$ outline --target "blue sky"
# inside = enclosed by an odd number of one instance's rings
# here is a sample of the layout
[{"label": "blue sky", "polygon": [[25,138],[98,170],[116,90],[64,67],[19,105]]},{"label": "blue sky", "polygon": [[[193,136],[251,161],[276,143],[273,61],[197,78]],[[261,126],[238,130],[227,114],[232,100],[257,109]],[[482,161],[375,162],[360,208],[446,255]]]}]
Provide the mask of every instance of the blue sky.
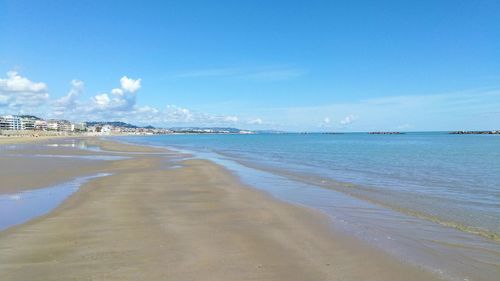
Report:
[{"label": "blue sky", "polygon": [[324,131],[496,129],[500,125],[500,1],[182,1],[0,1],[0,113],[35,113],[47,118],[54,117],[75,120],[119,120],[161,126],[233,126],[239,128]]}]

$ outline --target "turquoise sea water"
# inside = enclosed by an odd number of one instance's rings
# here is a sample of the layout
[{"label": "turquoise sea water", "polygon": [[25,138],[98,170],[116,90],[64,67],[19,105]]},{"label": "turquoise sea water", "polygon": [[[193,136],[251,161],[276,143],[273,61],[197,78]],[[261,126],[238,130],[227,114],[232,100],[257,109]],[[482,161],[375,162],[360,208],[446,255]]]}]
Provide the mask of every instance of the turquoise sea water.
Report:
[{"label": "turquoise sea water", "polygon": [[[401,245],[391,241],[393,247],[398,248],[406,255],[405,259],[427,261],[434,259],[443,266],[430,269],[442,271],[458,280],[493,280],[500,272],[500,135],[453,135],[437,132],[433,133],[409,133],[400,135],[336,134],[267,134],[245,135],[175,135],[120,138],[126,141],[145,144],[178,148],[195,152],[207,158],[219,159],[220,164],[236,163],[246,168],[237,169],[243,178],[253,175],[249,181],[280,198],[320,209],[330,214],[336,223],[343,222],[360,227],[350,227],[353,232],[362,232],[373,240],[381,233],[389,240],[399,240]],[[364,227],[378,229],[378,234],[358,230]],[[260,176],[252,171],[261,171]],[[384,242],[383,247],[387,248],[388,244]]]}]

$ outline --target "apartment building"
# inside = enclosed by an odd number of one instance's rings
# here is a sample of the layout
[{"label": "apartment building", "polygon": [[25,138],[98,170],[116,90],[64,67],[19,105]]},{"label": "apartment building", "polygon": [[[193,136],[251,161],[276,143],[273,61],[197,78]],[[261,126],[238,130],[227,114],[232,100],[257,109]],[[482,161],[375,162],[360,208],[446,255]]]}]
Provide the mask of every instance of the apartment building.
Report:
[{"label": "apartment building", "polygon": [[34,129],[37,130],[41,130],[46,131],[48,127],[47,122],[48,121],[42,120],[37,120],[36,122],[35,120]]},{"label": "apartment building", "polygon": [[70,122],[66,120],[58,120],[52,119],[47,121],[47,130],[60,131],[70,132],[75,130],[75,125]]},{"label": "apartment building", "polygon": [[5,116],[0,116],[0,130],[22,130],[22,120],[19,116],[11,115],[7,115]]},{"label": "apartment building", "polygon": [[34,116],[21,116],[22,130],[34,130],[35,128],[35,123],[40,119]]}]

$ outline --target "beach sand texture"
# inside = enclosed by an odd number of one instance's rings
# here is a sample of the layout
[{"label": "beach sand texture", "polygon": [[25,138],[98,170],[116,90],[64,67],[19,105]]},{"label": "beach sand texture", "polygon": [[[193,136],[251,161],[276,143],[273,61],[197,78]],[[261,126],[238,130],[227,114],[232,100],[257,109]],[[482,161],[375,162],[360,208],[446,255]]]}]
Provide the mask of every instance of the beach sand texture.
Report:
[{"label": "beach sand texture", "polygon": [[[134,152],[129,159],[104,162],[93,168],[77,162],[60,166],[58,173],[47,172],[45,177],[54,177],[49,182],[65,179],[65,169],[87,172],[111,172],[111,176],[95,179],[84,185],[80,190],[52,212],[29,222],[0,232],[0,280],[239,280],[435,280],[434,276],[399,261],[374,248],[334,230],[326,217],[314,211],[278,201],[261,192],[244,185],[224,168],[205,160],[187,160],[180,162],[182,168],[170,169],[166,157],[176,157],[150,153],[160,151],[153,148],[138,147],[106,141],[92,140],[94,144],[111,151]],[[73,156],[77,149],[44,148],[39,153],[66,153]],[[8,159],[0,155],[0,167],[8,167]],[[20,158],[19,161],[36,161],[29,158]],[[9,191],[15,190],[11,181]],[[33,184],[24,186],[42,187]]]}]

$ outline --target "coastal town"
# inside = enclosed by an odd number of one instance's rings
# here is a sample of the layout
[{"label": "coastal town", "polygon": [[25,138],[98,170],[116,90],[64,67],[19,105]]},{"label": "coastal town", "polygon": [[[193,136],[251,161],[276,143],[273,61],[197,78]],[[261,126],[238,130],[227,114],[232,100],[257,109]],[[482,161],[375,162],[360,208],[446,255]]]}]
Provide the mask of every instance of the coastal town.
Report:
[{"label": "coastal town", "polygon": [[209,128],[190,127],[168,128],[156,128],[152,126],[141,127],[122,122],[71,122],[67,120],[55,119],[44,119],[31,115],[0,115],[0,136],[35,136],[78,135],[150,135],[175,134],[253,134],[253,131],[219,127]]}]

